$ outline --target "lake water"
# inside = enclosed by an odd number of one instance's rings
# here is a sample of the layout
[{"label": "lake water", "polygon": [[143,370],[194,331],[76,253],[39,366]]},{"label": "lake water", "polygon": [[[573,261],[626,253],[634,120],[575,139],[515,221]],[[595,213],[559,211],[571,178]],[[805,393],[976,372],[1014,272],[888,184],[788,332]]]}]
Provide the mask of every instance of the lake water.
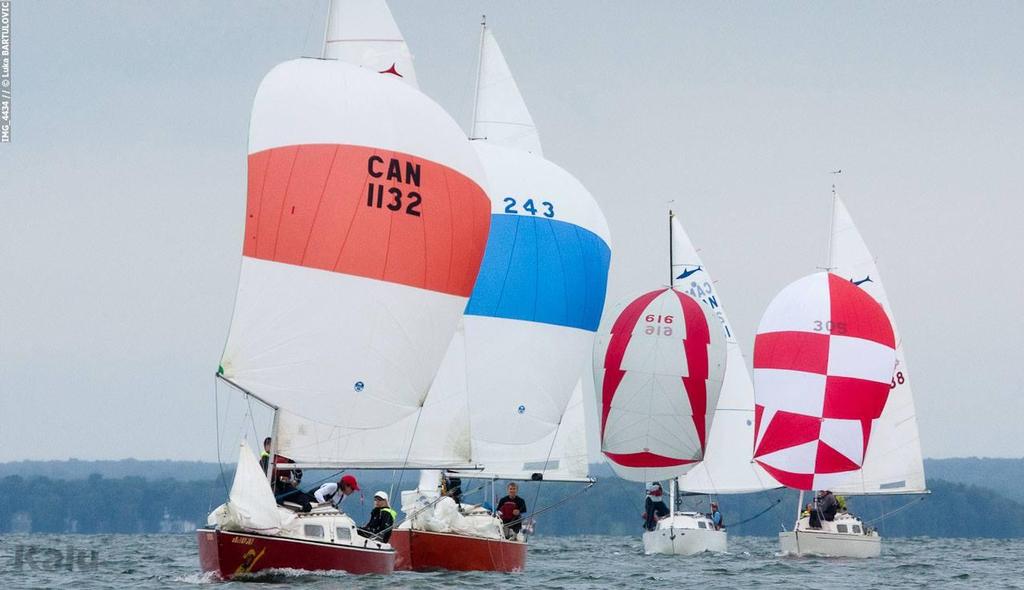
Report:
[{"label": "lake water", "polygon": [[0,588],[62,587],[69,589],[114,588],[241,588],[418,588],[487,588],[515,586],[551,589],[568,588],[754,588],[758,587],[811,588],[1024,588],[1024,539],[884,539],[882,558],[870,560],[849,560],[777,557],[777,539],[731,536],[729,554],[709,554],[693,557],[643,556],[640,538],[603,536],[539,537],[532,539],[526,572],[515,574],[475,573],[397,573],[391,576],[352,576],[341,574],[282,573],[264,577],[261,584],[215,581],[199,572],[196,543],[193,535],[0,535]]}]

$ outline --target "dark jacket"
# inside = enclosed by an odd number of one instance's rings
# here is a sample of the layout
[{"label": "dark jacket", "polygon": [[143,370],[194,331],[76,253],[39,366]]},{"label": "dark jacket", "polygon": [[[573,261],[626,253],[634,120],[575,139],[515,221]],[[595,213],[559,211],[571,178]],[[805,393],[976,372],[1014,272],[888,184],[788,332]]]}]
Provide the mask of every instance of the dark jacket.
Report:
[{"label": "dark jacket", "polygon": [[389,507],[375,507],[372,511],[369,520],[365,526],[360,528],[361,532],[379,536],[384,542],[388,542],[394,522],[394,510]]},{"label": "dark jacket", "polygon": [[839,506],[835,497],[830,492],[820,497],[815,500],[815,509],[820,512],[822,520],[832,521],[834,518]]}]

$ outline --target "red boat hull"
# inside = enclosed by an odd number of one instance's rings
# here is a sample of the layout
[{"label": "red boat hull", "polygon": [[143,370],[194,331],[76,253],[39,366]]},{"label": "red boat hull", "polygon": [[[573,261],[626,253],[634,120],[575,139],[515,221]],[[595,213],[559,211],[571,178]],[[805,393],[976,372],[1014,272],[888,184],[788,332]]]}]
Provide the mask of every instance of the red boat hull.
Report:
[{"label": "red boat hull", "polygon": [[393,572],[395,563],[395,551],[389,549],[363,548],[329,543],[247,533],[228,532],[210,529],[198,529],[197,534],[200,564],[204,571],[215,572],[223,579],[229,579],[241,574],[251,574],[270,569],[296,569],[314,571],[340,570],[354,574],[389,574]]},{"label": "red boat hull", "polygon": [[527,556],[527,544],[522,542],[484,538],[455,534],[403,529],[392,532],[390,543],[396,552],[395,570],[427,571],[434,570],[514,572],[524,570]]}]

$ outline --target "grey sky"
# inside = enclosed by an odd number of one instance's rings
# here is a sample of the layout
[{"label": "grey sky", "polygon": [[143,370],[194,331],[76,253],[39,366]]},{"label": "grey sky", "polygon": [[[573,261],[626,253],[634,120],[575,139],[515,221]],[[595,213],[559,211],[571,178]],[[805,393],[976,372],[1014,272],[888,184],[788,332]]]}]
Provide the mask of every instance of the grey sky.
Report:
[{"label": "grey sky", "polygon": [[[665,204],[671,199],[714,277],[747,356],[761,311],[779,288],[824,263],[832,169],[842,168],[841,192],[880,266],[905,342],[925,456],[1024,456],[1024,387],[1019,363],[1024,344],[1021,202],[1024,161],[1024,3],[942,3],[422,2],[391,0],[392,10],[414,53],[420,85],[466,127],[470,117],[480,14],[485,11],[540,130],[546,156],[579,177],[600,202],[610,222],[614,248],[608,305],[629,293],[665,282]],[[14,143],[0,148],[0,460],[121,457],[211,459],[214,455],[213,378],[228,327],[240,257],[249,110],[259,79],[277,62],[317,51],[325,1],[170,2],[14,0]]]}]

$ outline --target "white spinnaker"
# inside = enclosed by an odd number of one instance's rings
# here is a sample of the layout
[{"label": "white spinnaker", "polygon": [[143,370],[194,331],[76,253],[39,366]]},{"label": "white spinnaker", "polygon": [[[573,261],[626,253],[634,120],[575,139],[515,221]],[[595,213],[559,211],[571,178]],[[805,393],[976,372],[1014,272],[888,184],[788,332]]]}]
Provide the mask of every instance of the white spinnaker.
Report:
[{"label": "white spinnaker", "polygon": [[226,506],[226,512],[234,528],[267,534],[275,534],[292,520],[294,516],[281,517],[288,514],[279,509],[266,475],[248,446],[243,442],[240,447],[238,463]]},{"label": "white spinnaker", "polygon": [[[277,451],[301,464],[361,466],[429,466],[466,465],[466,444],[454,437],[450,444],[432,444],[423,453],[409,451],[425,395],[460,319],[468,297],[394,282],[243,255],[236,306],[221,365],[226,378],[278,408]],[[486,185],[480,163],[462,132],[441,107],[410,86],[336,61],[297,60],[278,65],[264,78],[255,98],[250,131],[250,154],[285,146],[329,144],[363,146],[409,154],[440,164],[482,186]],[[366,176],[366,163],[353,173]],[[360,191],[355,207],[365,199]],[[442,172],[454,183],[451,172]]]},{"label": "white spinnaker", "polygon": [[677,217],[672,213],[672,275],[675,288],[689,294],[711,310],[720,321],[726,338],[727,361],[721,393],[716,408],[703,461],[679,478],[680,489],[688,492],[713,494],[754,492],[780,487],[776,481],[753,461],[754,419],[753,386],[737,339],[725,313],[714,282]]},{"label": "white spinnaker", "polygon": [[849,494],[891,493],[924,491],[926,487],[914,402],[901,339],[875,260],[866,245],[838,194],[835,198],[832,224],[830,268],[832,272],[857,284],[883,306],[889,317],[897,341],[895,387],[891,389],[881,416],[873,422],[870,440],[861,472],[833,491]]},{"label": "white spinnaker", "polygon": [[470,138],[485,140],[494,144],[520,149],[539,156],[543,156],[538,132],[500,48],[490,30],[484,26],[482,32],[476,103],[474,110],[474,117]]},{"label": "white spinnaker", "polygon": [[374,72],[394,76],[418,89],[411,53],[401,33],[385,0],[330,0],[329,12],[325,34],[324,57],[336,59],[366,68]]},{"label": "white spinnaker", "polygon": [[463,478],[485,478],[530,480],[537,474],[541,474],[545,480],[572,481],[583,481],[589,479],[589,475],[582,381],[578,380],[556,431],[544,437],[511,449],[506,445],[490,445],[482,441],[474,441],[474,460],[478,454],[486,458],[486,470],[479,472],[463,472]]}]

